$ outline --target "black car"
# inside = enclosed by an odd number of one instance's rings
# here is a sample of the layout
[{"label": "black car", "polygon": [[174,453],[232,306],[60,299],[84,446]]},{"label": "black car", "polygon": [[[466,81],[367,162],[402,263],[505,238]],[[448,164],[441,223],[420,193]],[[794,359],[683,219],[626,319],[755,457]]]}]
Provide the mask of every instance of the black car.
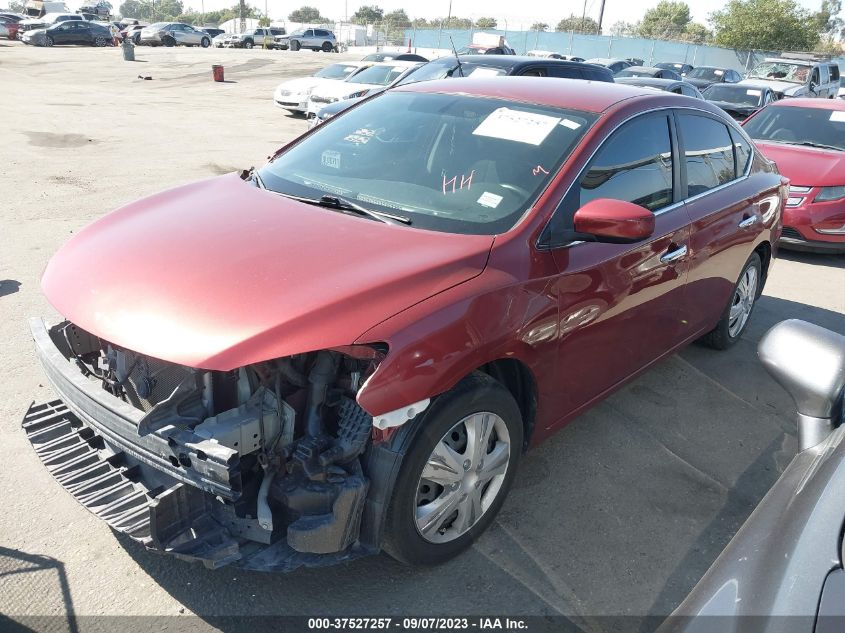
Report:
[{"label": "black car", "polygon": [[714,83],[737,83],[742,80],[742,76],[735,70],[723,67],[699,66],[688,72],[684,79],[701,90]]},{"label": "black car", "polygon": [[678,73],[673,70],[654,67],[636,66],[631,66],[616,73],[615,77],[643,77],[663,79],[671,79],[679,82],[682,78]]},{"label": "black car", "polygon": [[427,58],[416,54],[408,53],[379,52],[366,55],[361,61],[381,62],[388,61],[412,61],[425,63],[429,61]]},{"label": "black car", "polygon": [[205,32],[212,38],[213,38],[225,32],[224,29],[216,28],[212,28],[208,27],[210,28],[202,28],[201,30]]},{"label": "black car", "polygon": [[684,76],[695,68],[691,64],[679,62],[661,62],[653,65],[658,68],[673,70],[682,76]]},{"label": "black car", "polygon": [[745,84],[725,84],[721,83],[711,85],[702,92],[704,98],[724,110],[737,121],[743,121],[758,109],[776,100],[776,96],[770,87],[761,85],[757,86]]},{"label": "black car", "polygon": [[50,47],[54,45],[71,44],[79,44],[97,46],[107,46],[112,44],[113,37],[108,27],[101,24],[83,20],[71,20],[58,22],[46,28],[29,31],[22,38],[25,44]]},{"label": "black car", "polygon": [[[448,78],[494,76],[520,76],[553,77],[606,82],[613,82],[614,78],[610,70],[601,66],[581,62],[524,56],[498,55],[459,55],[461,57],[445,56],[424,64],[408,75],[396,85]],[[336,102],[323,107],[314,118],[313,124],[317,125],[375,93],[372,91],[365,97]]]},{"label": "black car", "polygon": [[617,77],[614,78],[616,83],[652,88],[700,99],[704,99],[702,93],[694,86],[684,81],[647,77]]},{"label": "black car", "polygon": [[461,48],[456,52],[460,55],[516,55],[515,50],[505,45],[499,46],[490,46],[471,44]]}]

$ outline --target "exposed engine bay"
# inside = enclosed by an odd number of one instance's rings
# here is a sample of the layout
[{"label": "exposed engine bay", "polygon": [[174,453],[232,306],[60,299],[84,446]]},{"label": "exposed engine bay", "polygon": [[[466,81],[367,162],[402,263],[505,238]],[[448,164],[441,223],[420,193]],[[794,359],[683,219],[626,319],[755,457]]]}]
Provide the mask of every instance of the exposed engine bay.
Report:
[{"label": "exposed engine bay", "polygon": [[[375,369],[387,350],[366,346],[312,352],[255,364],[226,372],[195,369],[140,355],[102,340],[66,321],[49,329],[49,338],[74,372],[86,378],[86,391],[94,387],[107,402],[121,401],[110,413],[134,409],[135,437],[111,422],[102,423],[97,411],[87,417],[91,407],[72,394],[41,353],[48,375],[70,411],[87,420],[102,439],[96,442],[77,428],[72,429],[116,468],[120,463],[124,477],[137,486],[140,481],[152,511],[150,534],[141,526],[133,537],[153,547],[219,566],[243,556],[233,543],[280,544],[295,553],[319,555],[345,552],[357,542],[369,484],[362,457],[370,444],[374,419],[355,402],[356,393]],[[23,425],[48,468],[44,445],[68,443],[66,434],[60,442],[34,417]],[[197,534],[210,534],[197,544]],[[74,495],[95,512],[81,495]]]}]

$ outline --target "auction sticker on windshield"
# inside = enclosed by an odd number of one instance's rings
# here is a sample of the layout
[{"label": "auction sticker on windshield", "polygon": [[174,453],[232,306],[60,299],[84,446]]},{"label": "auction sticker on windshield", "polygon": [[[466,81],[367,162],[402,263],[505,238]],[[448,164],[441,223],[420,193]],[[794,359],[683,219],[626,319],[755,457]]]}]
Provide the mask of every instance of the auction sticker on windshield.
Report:
[{"label": "auction sticker on windshield", "polygon": [[831,115],[829,120],[832,122],[845,122],[845,111],[831,111]]},{"label": "auction sticker on windshield", "polygon": [[488,137],[514,141],[539,146],[547,137],[561,120],[561,118],[502,107],[495,110],[474,130],[473,134]]}]

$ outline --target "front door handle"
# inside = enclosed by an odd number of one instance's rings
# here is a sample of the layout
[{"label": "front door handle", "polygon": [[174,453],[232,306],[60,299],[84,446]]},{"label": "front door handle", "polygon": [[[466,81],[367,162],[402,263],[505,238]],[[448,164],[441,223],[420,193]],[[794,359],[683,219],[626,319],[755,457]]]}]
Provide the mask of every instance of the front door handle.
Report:
[{"label": "front door handle", "polygon": [[753,215],[741,221],[738,225],[738,227],[743,229],[751,227],[759,221],[759,216]]},{"label": "front door handle", "polygon": [[679,260],[683,258],[687,255],[688,249],[686,245],[684,245],[676,250],[668,252],[661,257],[660,260],[663,263],[671,263]]}]

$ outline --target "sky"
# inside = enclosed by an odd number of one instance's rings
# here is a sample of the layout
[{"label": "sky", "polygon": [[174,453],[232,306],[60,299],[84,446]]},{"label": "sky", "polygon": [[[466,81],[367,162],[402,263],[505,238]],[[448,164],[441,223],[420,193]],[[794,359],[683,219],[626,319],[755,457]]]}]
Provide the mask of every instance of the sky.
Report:
[{"label": "sky", "polygon": [[[528,28],[537,21],[547,22],[553,29],[559,20],[573,13],[580,16],[585,6],[581,0],[556,2],[544,0],[452,0],[452,16],[477,18],[484,16],[495,17],[499,22],[499,28],[504,28],[507,19],[509,29]],[[291,11],[303,5],[316,6],[325,17],[341,21],[347,14],[351,16],[360,5],[375,4],[387,12],[403,8],[412,19],[420,17],[428,19],[444,17],[448,14],[450,0],[433,0],[411,3],[398,0],[307,0],[246,0],[263,12],[266,2],[267,10],[274,21],[284,20]],[[606,30],[617,21],[635,22],[642,18],[645,11],[657,4],[658,0],[606,0],[604,23]],[[694,20],[705,24],[709,13],[720,9],[726,4],[726,0],[688,0]],[[225,8],[234,5],[236,0],[183,0],[185,6],[206,11]],[[597,20],[601,0],[587,0],[587,14]],[[799,4],[813,11],[819,10],[822,0],[798,0]],[[115,0],[116,7],[123,0]]]}]

